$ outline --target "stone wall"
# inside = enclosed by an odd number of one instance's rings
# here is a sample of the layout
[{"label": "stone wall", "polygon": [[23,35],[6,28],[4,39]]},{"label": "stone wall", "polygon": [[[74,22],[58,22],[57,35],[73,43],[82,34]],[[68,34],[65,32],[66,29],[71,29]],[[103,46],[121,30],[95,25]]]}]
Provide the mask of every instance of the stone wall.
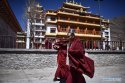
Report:
[{"label": "stone wall", "polygon": [[[57,52],[54,50],[36,50],[16,49],[17,50],[13,49],[0,49],[0,69],[39,69],[47,67],[52,67],[57,66],[56,62]],[[85,51],[88,53],[89,57],[93,59],[95,61],[95,65],[98,66],[110,65],[125,64],[125,52],[121,51],[113,51],[115,52],[107,51]]]},{"label": "stone wall", "polygon": [[92,51],[85,51],[87,52],[89,57],[93,59],[95,61],[95,65],[98,66],[108,66],[112,65],[125,64],[125,51],[118,51],[114,50],[116,51],[112,51],[108,50],[110,51],[103,50],[97,51],[98,50],[94,50]]},{"label": "stone wall", "polygon": [[95,61],[95,65],[98,66],[109,66],[121,64],[125,64],[125,54],[89,54],[90,57]]},{"label": "stone wall", "polygon": [[56,58],[55,54],[46,54],[48,55],[44,54],[1,54],[0,57],[0,68],[9,69],[21,69],[19,68],[28,69],[35,69],[33,68],[37,69],[40,69],[46,67],[52,67],[56,65]]}]

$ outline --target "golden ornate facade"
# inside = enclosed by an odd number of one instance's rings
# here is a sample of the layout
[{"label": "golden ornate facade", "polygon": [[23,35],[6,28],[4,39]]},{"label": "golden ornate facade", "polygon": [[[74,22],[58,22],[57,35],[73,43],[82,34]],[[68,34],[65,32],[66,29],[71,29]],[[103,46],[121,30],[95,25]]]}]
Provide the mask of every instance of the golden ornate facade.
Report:
[{"label": "golden ornate facade", "polygon": [[[50,17],[50,20],[47,20],[46,22],[46,26],[47,30],[48,30],[49,27],[50,32],[48,31],[46,33],[46,37],[62,37],[66,36],[68,31],[72,28],[73,29],[75,29],[75,35],[80,37],[81,39],[90,40],[88,39],[96,40],[100,40],[101,38],[102,37],[105,39],[105,38],[106,37],[102,36],[101,35],[101,29],[102,27],[102,30],[104,30],[108,28],[109,24],[109,20],[107,20],[99,17],[101,16],[90,13],[92,12],[88,12],[86,11],[90,8],[89,7],[85,7],[77,3],[73,2],[64,2],[62,7],[59,9],[55,11],[51,10],[48,10],[46,13],[46,17]],[[57,30],[57,32],[55,28],[55,33],[51,33],[51,29],[52,28],[47,26],[48,25],[50,24],[51,25],[56,25]],[[101,22],[101,26],[100,25],[100,20]],[[52,17],[54,19],[51,19]]]}]

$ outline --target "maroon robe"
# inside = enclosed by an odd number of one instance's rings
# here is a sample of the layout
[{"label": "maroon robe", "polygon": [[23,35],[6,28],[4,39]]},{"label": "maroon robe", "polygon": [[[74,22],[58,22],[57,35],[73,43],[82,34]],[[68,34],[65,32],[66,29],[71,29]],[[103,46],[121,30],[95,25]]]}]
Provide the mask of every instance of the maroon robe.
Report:
[{"label": "maroon robe", "polygon": [[[58,50],[57,62],[58,66],[56,71],[54,79],[60,78],[61,79],[65,79],[66,80],[68,75],[69,69],[68,65],[66,65],[66,61],[67,51],[67,45],[62,42],[59,42],[55,43],[55,45],[53,47]],[[55,48],[55,46],[59,46],[59,48]]]},{"label": "maroon robe", "polygon": [[45,42],[45,48],[48,49],[49,47],[49,43],[48,38]]},{"label": "maroon robe", "polygon": [[82,74],[86,74],[87,75],[91,78],[93,77],[94,73],[94,61],[89,58],[85,56],[85,52],[83,48],[83,45],[79,38],[75,38],[71,44],[68,50],[69,54],[68,57],[69,55],[69,62],[70,70],[70,74],[68,76],[66,83],[86,83],[86,82]]},{"label": "maroon robe", "polygon": [[46,40],[45,43],[45,48],[48,49],[52,49],[52,42],[50,40]]}]

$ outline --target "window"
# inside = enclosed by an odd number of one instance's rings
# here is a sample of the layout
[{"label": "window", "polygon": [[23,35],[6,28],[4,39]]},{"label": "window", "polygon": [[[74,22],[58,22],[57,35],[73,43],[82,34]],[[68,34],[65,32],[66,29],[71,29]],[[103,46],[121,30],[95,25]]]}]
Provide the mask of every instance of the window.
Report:
[{"label": "window", "polygon": [[110,33],[106,32],[105,31],[105,35],[108,35]]},{"label": "window", "polygon": [[42,26],[42,30],[46,30],[45,26]]},{"label": "window", "polygon": [[42,38],[42,41],[45,41],[45,38]]},{"label": "window", "polygon": [[50,31],[50,33],[55,33],[56,32],[56,28],[51,28]]},{"label": "window", "polygon": [[78,20],[74,18],[70,18],[71,21],[76,21]]},{"label": "window", "polygon": [[41,19],[36,19],[36,23],[41,23]]},{"label": "window", "polygon": [[40,26],[37,26],[36,24],[36,30],[40,30]]},{"label": "window", "polygon": [[22,37],[18,37],[17,41],[18,40],[19,41],[23,41],[23,38]]},{"label": "window", "polygon": [[109,36],[105,36],[107,41],[108,39],[109,41]]},{"label": "window", "polygon": [[46,20],[42,19],[42,23],[45,23],[45,21]]},{"label": "window", "polygon": [[42,32],[42,35],[45,35],[45,32]]},{"label": "window", "polygon": [[66,32],[66,30],[68,26],[64,26],[64,24],[61,29],[63,31],[61,32]]},{"label": "window", "polygon": [[40,36],[40,32],[38,31],[36,31],[36,35],[39,36]]},{"label": "window", "polygon": [[68,20],[68,18],[66,17],[60,17],[61,20]]},{"label": "window", "polygon": [[40,42],[40,38],[35,38],[35,42]]},{"label": "window", "polygon": [[51,17],[51,21],[55,21],[56,20],[55,17]]},{"label": "window", "polygon": [[84,32],[84,31],[83,27],[82,29],[81,27],[79,32],[82,33],[86,34]]}]

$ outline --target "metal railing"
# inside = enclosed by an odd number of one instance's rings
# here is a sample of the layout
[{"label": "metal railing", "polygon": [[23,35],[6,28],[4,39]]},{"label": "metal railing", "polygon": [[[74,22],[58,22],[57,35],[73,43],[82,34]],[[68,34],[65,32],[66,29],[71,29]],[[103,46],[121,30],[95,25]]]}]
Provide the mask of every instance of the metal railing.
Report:
[{"label": "metal railing", "polygon": [[[86,49],[91,50],[125,50],[125,42],[119,41],[84,41],[83,43],[83,47]],[[100,45],[103,44],[103,46]]]},{"label": "metal railing", "polygon": [[[82,41],[83,45],[84,48],[88,50],[125,50],[125,42],[121,41],[102,41],[104,42],[97,40],[92,40],[94,41],[90,40],[85,40],[87,41]],[[17,37],[11,36],[7,36],[4,35],[0,36],[0,48],[7,48],[22,49],[26,49],[26,41],[24,41],[26,38],[24,37],[25,39],[23,40],[22,38],[22,40],[18,40]],[[44,41],[44,45],[43,42],[39,43],[41,42],[36,43],[38,42],[32,42],[32,38],[31,37],[30,49],[53,49],[53,42],[49,42],[48,46],[47,44],[46,46]],[[101,47],[101,43],[103,44],[103,48]]]}]

